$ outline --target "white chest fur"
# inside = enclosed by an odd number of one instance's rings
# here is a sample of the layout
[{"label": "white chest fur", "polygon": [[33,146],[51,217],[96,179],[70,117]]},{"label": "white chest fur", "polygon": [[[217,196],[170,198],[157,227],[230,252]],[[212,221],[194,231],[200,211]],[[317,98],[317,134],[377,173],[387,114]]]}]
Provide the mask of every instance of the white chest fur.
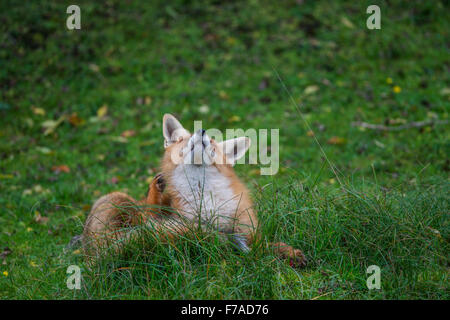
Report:
[{"label": "white chest fur", "polygon": [[171,178],[171,182],[180,199],[182,212],[185,217],[196,222],[208,223],[213,225],[220,230],[228,230],[235,223],[234,218],[240,201],[239,196],[234,194],[231,187],[231,181],[220,173],[217,168],[213,166],[179,165],[174,171]]}]

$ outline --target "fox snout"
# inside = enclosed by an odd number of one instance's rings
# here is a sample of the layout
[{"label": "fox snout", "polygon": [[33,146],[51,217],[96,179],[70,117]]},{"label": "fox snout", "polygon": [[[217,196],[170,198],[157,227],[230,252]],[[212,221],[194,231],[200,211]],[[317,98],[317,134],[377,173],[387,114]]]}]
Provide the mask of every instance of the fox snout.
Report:
[{"label": "fox snout", "polygon": [[204,129],[199,129],[192,135],[188,141],[186,148],[185,157],[186,163],[198,165],[204,164],[208,165],[212,164],[215,154],[213,149],[211,146],[211,140]]}]

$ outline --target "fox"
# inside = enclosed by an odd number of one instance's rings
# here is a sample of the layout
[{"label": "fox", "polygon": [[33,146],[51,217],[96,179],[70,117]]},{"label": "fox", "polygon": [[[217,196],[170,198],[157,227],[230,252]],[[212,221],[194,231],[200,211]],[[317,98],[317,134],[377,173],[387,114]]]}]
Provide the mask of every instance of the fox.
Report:
[{"label": "fox", "polygon": [[[87,256],[98,257],[102,248],[111,243],[123,243],[133,237],[132,226],[149,225],[158,237],[165,242],[171,242],[191,230],[192,225],[206,230],[210,227],[230,239],[243,252],[249,252],[253,244],[260,236],[257,214],[248,189],[235,173],[234,166],[239,159],[244,156],[250,147],[251,141],[249,137],[240,137],[218,142],[208,136],[204,128],[190,134],[172,114],[164,114],[162,124],[165,151],[161,160],[160,171],[149,185],[147,196],[139,202],[123,192],[113,192],[102,197],[94,203],[85,223],[82,236],[83,247]],[[306,265],[307,259],[301,250],[282,242],[269,243],[276,255],[283,259],[288,259],[292,266],[302,267]],[[139,207],[146,207],[151,209],[138,210]],[[120,250],[120,246],[116,246],[116,250]]]}]

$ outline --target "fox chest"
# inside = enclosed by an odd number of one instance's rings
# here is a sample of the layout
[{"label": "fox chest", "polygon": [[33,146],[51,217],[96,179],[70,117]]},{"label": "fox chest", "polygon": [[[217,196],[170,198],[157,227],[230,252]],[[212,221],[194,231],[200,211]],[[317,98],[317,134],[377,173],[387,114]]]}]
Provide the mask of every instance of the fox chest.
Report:
[{"label": "fox chest", "polygon": [[227,229],[233,224],[235,215],[238,209],[239,203],[239,197],[235,195],[231,187],[231,182],[228,178],[223,176],[215,167],[207,168],[199,166],[179,166],[174,172],[171,183],[175,191],[178,195],[179,202],[181,205],[181,212],[186,218],[191,219],[196,222],[209,223],[214,225],[219,229]]}]

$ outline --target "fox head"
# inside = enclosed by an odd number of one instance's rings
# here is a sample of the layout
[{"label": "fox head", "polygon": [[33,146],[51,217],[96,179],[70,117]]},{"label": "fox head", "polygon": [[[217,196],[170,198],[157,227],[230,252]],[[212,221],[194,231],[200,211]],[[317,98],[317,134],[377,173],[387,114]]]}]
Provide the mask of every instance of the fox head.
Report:
[{"label": "fox head", "polygon": [[225,166],[230,167],[234,165],[238,159],[244,156],[250,145],[250,139],[246,137],[239,137],[221,142],[217,142],[208,136],[205,130],[201,129],[192,134],[187,131],[175,117],[169,114],[165,114],[163,118],[163,131],[165,151],[164,164],[170,162],[172,166],[185,165],[206,166]]},{"label": "fox head", "polygon": [[[240,230],[245,233],[256,225],[256,218],[253,213],[251,200],[247,189],[235,174],[232,167],[238,159],[244,156],[250,145],[250,138],[242,137],[231,139],[221,142],[217,142],[209,137],[205,130],[201,129],[191,134],[184,128],[176,118],[166,113],[163,119],[163,134],[165,142],[165,153],[161,164],[162,174],[167,184],[165,191],[170,199],[170,207],[174,208],[187,219],[195,222],[202,221],[216,227],[223,232],[234,232]],[[241,244],[237,244],[248,249],[239,237],[235,240]]]}]

